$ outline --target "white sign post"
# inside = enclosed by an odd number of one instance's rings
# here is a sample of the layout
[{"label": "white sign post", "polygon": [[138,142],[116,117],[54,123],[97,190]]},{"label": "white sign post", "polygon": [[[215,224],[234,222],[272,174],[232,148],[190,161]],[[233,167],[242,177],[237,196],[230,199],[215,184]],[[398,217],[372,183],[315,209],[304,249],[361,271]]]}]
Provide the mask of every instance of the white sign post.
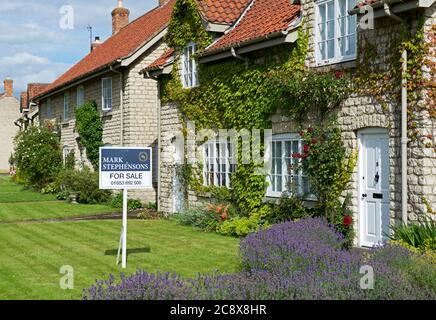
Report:
[{"label": "white sign post", "polygon": [[128,189],[144,189],[152,187],[152,152],[151,148],[129,147],[102,147],[100,150],[99,173],[99,185],[100,189],[123,190],[123,201],[122,228],[116,263],[119,263],[120,250],[122,250],[122,268],[126,268],[127,256],[127,221]]}]

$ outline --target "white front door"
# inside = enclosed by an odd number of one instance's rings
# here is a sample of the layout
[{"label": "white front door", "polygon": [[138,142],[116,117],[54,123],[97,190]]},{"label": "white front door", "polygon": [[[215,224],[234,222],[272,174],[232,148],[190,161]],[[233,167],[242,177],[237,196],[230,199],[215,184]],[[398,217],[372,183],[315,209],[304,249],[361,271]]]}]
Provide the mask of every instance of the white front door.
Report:
[{"label": "white front door", "polygon": [[368,129],[360,134],[360,151],[359,160],[360,170],[359,169],[360,180],[360,245],[365,246],[372,246],[386,240],[390,229],[390,213],[389,206],[390,202],[389,195],[390,176],[389,171],[389,136],[387,132],[375,129]]}]

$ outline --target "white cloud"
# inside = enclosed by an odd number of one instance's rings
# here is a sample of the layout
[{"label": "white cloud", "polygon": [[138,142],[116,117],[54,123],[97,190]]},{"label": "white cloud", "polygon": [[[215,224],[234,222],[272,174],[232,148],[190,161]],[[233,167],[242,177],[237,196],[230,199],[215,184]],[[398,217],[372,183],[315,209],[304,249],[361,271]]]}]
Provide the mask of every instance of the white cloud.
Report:
[{"label": "white cloud", "polygon": [[48,64],[49,60],[46,58],[37,56],[29,53],[23,52],[19,53],[17,53],[12,56],[8,57],[0,57],[0,68],[5,68],[9,66],[13,66],[31,64],[41,65],[42,64]]},{"label": "white cloud", "polygon": [[[94,36],[100,36],[103,40],[111,35],[111,11],[117,4],[117,0],[47,0],[43,1],[16,0],[12,1],[1,1],[0,12],[0,84],[5,77],[9,76],[14,79],[15,94],[26,88],[28,82],[52,82],[76,62],[89,52],[89,35],[86,28],[88,24],[92,24]],[[131,10],[131,21],[157,5],[158,0],[125,0],[123,5]],[[59,20],[61,19],[60,8],[67,4],[74,8],[74,19],[75,23],[74,30],[62,30],[59,26]]]},{"label": "white cloud", "polygon": [[4,77],[8,76],[13,77],[15,92],[25,91],[28,83],[49,83],[53,81],[68,69],[72,64],[60,63],[52,61],[44,57],[25,52],[15,53],[14,56],[0,57],[0,70],[3,70]]}]

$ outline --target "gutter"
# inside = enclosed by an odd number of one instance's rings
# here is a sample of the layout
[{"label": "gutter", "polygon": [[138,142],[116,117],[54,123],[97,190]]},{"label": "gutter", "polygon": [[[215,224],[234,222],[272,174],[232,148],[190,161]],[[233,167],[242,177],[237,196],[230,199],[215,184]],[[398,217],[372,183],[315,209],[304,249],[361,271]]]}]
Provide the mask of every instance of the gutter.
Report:
[{"label": "gutter", "polygon": [[63,85],[57,89],[41,96],[36,97],[35,102],[49,97],[78,85],[103,74],[110,70],[114,67],[124,66],[128,66],[132,63],[160,40],[164,37],[167,32],[168,27],[166,26],[154,35],[153,38],[146,42],[130,55],[126,57],[118,59],[116,62],[112,62],[98,69],[91,71],[87,76],[85,75],[81,78],[73,79],[71,83]]},{"label": "gutter", "polygon": [[398,13],[413,9],[422,8],[429,8],[434,4],[435,0],[416,0],[412,1],[408,0],[384,0],[373,4],[367,4],[359,8],[354,8],[348,11],[349,15],[361,14],[365,13],[365,7],[369,6],[375,11],[374,18],[384,17],[385,16],[389,16],[384,10],[384,4],[392,5],[396,5],[394,9],[395,13]]},{"label": "gutter", "polygon": [[17,119],[19,120],[14,121],[14,125],[20,128],[21,131],[22,129],[22,125],[17,123],[22,121],[19,121],[22,119]]},{"label": "gutter", "polygon": [[124,145],[124,78],[123,73],[119,71],[114,69],[113,66],[110,66],[110,71],[119,74],[120,78],[120,86],[119,90],[120,100],[120,146],[123,147]]},{"label": "gutter", "polygon": [[43,95],[34,97],[33,99],[37,102],[43,99],[47,98],[64,91],[81,84],[87,81],[104,74],[111,70],[110,69],[118,64],[118,62],[117,62],[103,67],[98,70],[93,71],[87,76],[82,77],[84,78],[79,78],[74,80],[67,85],[64,85],[53,91],[47,93]]},{"label": "gutter", "polygon": [[262,37],[251,39],[247,41],[235,44],[212,51],[203,53],[199,58],[199,63],[205,63],[231,57],[241,58],[241,54],[266,48],[283,43],[290,43],[295,42],[298,38],[298,28],[301,24],[302,19],[299,15],[290,25],[288,29],[268,34]]}]

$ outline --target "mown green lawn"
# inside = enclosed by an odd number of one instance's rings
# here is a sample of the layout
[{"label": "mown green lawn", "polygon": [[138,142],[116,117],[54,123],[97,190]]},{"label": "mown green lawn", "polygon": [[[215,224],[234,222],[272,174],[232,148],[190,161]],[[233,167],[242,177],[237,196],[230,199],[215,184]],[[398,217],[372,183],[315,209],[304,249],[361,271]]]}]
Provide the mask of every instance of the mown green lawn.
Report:
[{"label": "mown green lawn", "polygon": [[23,186],[18,185],[12,182],[8,176],[0,176],[0,222],[14,222],[41,219],[50,219],[86,216],[105,213],[112,213],[120,210],[104,205],[75,205],[62,201],[57,201],[53,195],[44,195],[40,193],[29,190],[25,190]]},{"label": "mown green lawn", "polygon": [[74,205],[64,202],[37,202],[15,203],[0,203],[0,222],[14,222],[41,219],[52,219],[59,218],[78,217],[94,215],[106,213],[111,213],[119,211],[121,209],[115,209],[105,205]]},{"label": "mown green lawn", "polygon": [[[163,271],[176,272],[185,276],[193,276],[200,272],[207,272],[216,270],[225,271],[235,271],[238,264],[237,253],[239,240],[214,234],[203,233],[189,227],[180,226],[173,222],[165,220],[151,221],[133,220],[128,222],[128,255],[127,270],[115,265],[116,256],[122,221],[100,221],[6,224],[0,225],[0,299],[72,299],[79,298],[83,288],[91,286],[95,279],[106,279],[110,272],[117,275],[122,271],[128,274],[140,268],[150,272]],[[61,290],[59,283],[61,278],[60,269],[64,264],[74,268],[74,290]]]},{"label": "mown green lawn", "polygon": [[[238,256],[239,241],[236,239],[198,231],[190,227],[181,226],[172,221],[164,220],[130,220],[128,224],[128,255],[127,270],[115,265],[116,255],[121,228],[121,220],[80,221],[74,222],[17,222],[17,220],[25,220],[29,217],[50,218],[67,215],[92,214],[97,206],[79,206],[55,202],[38,201],[30,203],[0,203],[0,299],[80,299],[83,288],[89,287],[97,279],[106,279],[110,273],[118,275],[122,272],[129,274],[140,268],[150,272],[176,272],[185,276],[193,276],[199,273],[215,271],[229,272],[237,270],[239,261]],[[60,268],[67,265],[74,269],[74,290],[61,290],[59,283],[64,275],[60,273]],[[3,183],[0,187],[0,193],[3,187],[12,188],[10,183]]]}]

